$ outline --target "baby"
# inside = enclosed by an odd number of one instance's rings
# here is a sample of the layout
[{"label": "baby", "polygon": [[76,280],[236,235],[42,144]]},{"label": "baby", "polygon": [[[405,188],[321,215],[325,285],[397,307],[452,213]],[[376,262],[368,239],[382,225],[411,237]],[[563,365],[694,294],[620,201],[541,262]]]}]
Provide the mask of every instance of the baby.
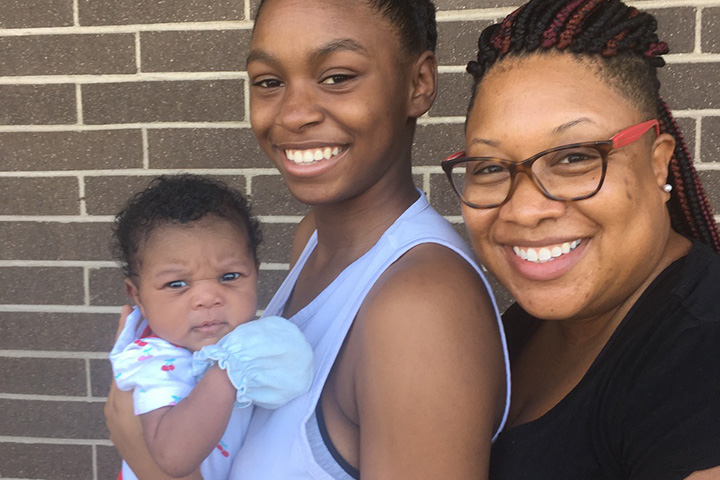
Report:
[{"label": "baby", "polygon": [[[247,199],[221,183],[191,175],[159,177],[144,191],[134,196],[116,218],[114,231],[117,255],[124,269],[126,290],[136,306],[126,323],[110,355],[117,386],[123,390],[133,390],[135,414],[140,416],[145,442],[155,463],[170,476],[182,477],[200,468],[205,480],[228,478],[231,462],[242,443],[253,405],[276,408],[305,392],[312,381],[312,350],[296,326],[279,316],[256,319],[258,262],[256,253],[260,238],[257,220],[251,218]],[[137,478],[124,462],[121,479],[128,480]]]}]

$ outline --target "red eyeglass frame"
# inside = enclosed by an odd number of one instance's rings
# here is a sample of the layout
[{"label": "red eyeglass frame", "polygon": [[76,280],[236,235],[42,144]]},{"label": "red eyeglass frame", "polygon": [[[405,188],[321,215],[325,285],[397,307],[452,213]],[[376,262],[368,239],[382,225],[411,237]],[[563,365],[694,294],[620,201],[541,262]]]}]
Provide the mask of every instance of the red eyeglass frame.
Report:
[{"label": "red eyeglass frame", "polygon": [[[540,152],[520,162],[507,161],[493,158],[492,160],[503,164],[509,168],[511,175],[511,184],[507,196],[503,202],[489,206],[478,206],[464,199],[452,180],[452,168],[456,165],[479,159],[486,159],[490,157],[466,157],[465,151],[456,152],[445,159],[441,165],[448,178],[453,189],[463,203],[473,208],[494,208],[507,202],[512,195],[515,185],[515,178],[518,172],[523,172],[533,181],[547,198],[560,201],[572,201],[588,198],[596,194],[603,185],[607,166],[607,156],[611,151],[628,145],[638,140],[653,127],[657,136],[661,133],[658,119],[652,119],[626,128],[613,135],[608,141],[584,142],[564,145]],[[603,147],[607,149],[602,156],[603,162],[602,176],[597,189],[590,194],[568,200],[555,197],[545,190],[544,186],[537,180],[531,170],[533,163],[539,158],[545,155],[559,150],[590,145],[596,147]]]}]

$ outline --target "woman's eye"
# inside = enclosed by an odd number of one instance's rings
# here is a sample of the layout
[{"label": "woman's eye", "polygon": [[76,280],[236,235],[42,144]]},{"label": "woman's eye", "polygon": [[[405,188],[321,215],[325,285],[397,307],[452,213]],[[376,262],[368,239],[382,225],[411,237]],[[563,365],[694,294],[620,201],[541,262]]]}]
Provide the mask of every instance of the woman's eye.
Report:
[{"label": "woman's eye", "polygon": [[242,275],[238,272],[231,272],[229,273],[225,273],[221,278],[222,281],[232,281],[237,279],[241,277]]},{"label": "woman's eye", "polygon": [[186,282],[182,280],[177,280],[166,283],[165,286],[172,289],[177,289],[182,288],[188,286],[187,282]]},{"label": "woman's eye", "polygon": [[257,80],[252,83],[252,86],[269,89],[274,88],[278,88],[282,86],[282,82],[280,80],[272,78]]},{"label": "woman's eye", "polygon": [[341,74],[331,75],[331,76],[327,77],[321,81],[321,84],[330,85],[335,85],[343,83],[355,77],[352,75]]}]

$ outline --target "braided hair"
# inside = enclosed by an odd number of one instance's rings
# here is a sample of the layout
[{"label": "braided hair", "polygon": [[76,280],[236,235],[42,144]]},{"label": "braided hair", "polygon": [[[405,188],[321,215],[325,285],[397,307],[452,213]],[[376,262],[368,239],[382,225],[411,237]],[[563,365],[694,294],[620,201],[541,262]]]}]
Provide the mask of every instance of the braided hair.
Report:
[{"label": "braided hair", "polygon": [[667,182],[674,187],[668,205],[672,228],[679,233],[710,245],[716,252],[720,252],[720,234],[707,198],[680,130],[667,105],[659,95],[660,84],[656,70],[666,64],[661,55],[669,51],[667,43],[659,41],[656,33],[657,21],[653,16],[626,5],[619,0],[531,0],[505,18],[502,22],[487,27],[479,37],[477,59],[467,64],[467,71],[475,78],[470,109],[474,102],[478,84],[493,65],[507,56],[521,57],[535,52],[564,51],[579,57],[593,60],[598,65],[602,75],[625,96],[649,114],[658,118],[662,131],[671,135],[677,140],[670,164]]}]

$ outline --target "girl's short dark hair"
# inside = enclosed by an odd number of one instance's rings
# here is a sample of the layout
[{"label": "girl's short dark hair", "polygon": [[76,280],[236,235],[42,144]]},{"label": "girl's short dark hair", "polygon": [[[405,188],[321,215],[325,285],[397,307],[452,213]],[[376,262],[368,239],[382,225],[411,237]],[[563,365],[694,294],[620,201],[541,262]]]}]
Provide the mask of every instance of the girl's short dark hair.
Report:
[{"label": "girl's short dark hair", "polygon": [[[437,29],[435,15],[435,6],[431,0],[365,0],[368,4],[390,22],[397,29],[402,44],[408,53],[417,54],[428,50],[434,52],[436,47],[437,39]],[[255,18],[257,19],[266,0],[261,0],[257,8]]]},{"label": "girl's short dark hair", "polygon": [[238,191],[219,181],[195,175],[184,174],[162,176],[155,178],[146,189],[133,196],[115,218],[113,231],[114,243],[113,249],[126,277],[138,275],[139,251],[155,229],[162,226],[188,224],[211,214],[224,219],[236,225],[247,233],[248,243],[257,264],[257,249],[262,239],[258,221],[251,214],[249,201]]}]

